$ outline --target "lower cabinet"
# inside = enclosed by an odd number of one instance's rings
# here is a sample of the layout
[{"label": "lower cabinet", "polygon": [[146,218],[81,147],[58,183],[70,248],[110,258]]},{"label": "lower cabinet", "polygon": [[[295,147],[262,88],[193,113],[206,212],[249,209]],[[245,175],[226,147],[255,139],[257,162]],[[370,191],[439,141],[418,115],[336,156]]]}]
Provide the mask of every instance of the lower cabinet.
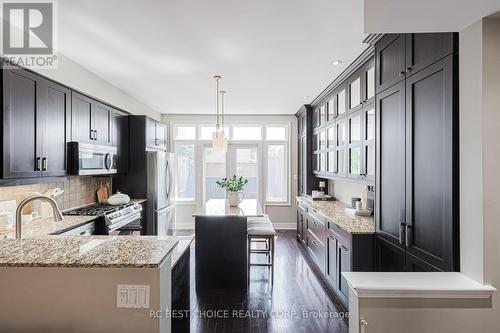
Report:
[{"label": "lower cabinet", "polygon": [[[305,206],[302,202],[297,209],[297,239],[305,246],[305,250],[324,276],[330,288],[344,307],[348,309],[348,302],[349,288],[347,282],[342,276],[342,272],[357,271],[373,271],[373,234],[352,234],[341,228],[332,221],[313,208]],[[302,242],[305,237],[305,244]]]},{"label": "lower cabinet", "polygon": [[374,255],[375,271],[386,272],[399,272],[403,271],[412,272],[427,272],[440,271],[439,269],[429,264],[408,252],[404,248],[397,246],[377,235],[375,236],[374,245],[375,250]]}]

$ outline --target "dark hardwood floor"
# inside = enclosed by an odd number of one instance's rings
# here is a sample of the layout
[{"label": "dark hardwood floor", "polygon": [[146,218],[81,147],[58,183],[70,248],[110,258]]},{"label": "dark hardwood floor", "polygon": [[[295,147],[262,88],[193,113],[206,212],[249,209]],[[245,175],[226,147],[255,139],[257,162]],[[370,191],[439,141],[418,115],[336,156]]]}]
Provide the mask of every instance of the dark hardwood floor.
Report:
[{"label": "dark hardwood floor", "polygon": [[306,255],[300,247],[296,240],[294,231],[278,232],[276,243],[275,274],[274,288],[270,284],[268,269],[263,267],[252,267],[249,292],[215,290],[196,293],[194,281],[194,245],[191,250],[191,332],[215,332],[219,333],[228,332],[328,332],[341,333],[348,332],[346,313],[338,303],[334,296],[323,288],[324,281],[318,278],[311,268]]}]

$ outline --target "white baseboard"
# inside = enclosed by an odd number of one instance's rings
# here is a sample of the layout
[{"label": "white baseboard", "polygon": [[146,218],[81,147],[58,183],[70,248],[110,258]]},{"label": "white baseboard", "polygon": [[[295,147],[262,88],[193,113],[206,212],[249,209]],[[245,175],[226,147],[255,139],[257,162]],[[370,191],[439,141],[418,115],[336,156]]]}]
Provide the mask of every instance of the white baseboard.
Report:
[{"label": "white baseboard", "polygon": [[[296,230],[296,222],[276,222],[278,223],[273,223],[274,228],[278,230]],[[176,229],[185,230],[190,230],[195,228],[195,224],[191,221],[181,222],[176,221]]]}]

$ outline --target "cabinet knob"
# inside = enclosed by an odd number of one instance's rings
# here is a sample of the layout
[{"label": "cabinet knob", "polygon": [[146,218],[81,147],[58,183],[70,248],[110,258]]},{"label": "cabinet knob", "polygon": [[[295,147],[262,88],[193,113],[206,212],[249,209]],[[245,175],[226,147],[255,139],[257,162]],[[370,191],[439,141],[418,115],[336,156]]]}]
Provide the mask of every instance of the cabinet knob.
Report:
[{"label": "cabinet knob", "polygon": [[406,70],[406,72],[410,72],[412,69],[412,67],[407,67]]},{"label": "cabinet knob", "polygon": [[399,75],[400,77],[405,75],[406,72],[404,71],[400,71]]}]

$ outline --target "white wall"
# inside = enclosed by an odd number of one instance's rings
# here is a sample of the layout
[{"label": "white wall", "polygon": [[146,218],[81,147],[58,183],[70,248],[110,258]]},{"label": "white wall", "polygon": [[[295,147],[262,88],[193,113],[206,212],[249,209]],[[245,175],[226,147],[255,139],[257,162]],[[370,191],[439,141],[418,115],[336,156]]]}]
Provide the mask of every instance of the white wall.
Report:
[{"label": "white wall", "polygon": [[367,185],[347,180],[329,180],[329,194],[333,195],[336,199],[342,202],[351,205],[351,198],[355,197],[362,198],[363,192]]},{"label": "white wall", "polygon": [[[274,205],[268,205],[263,208],[273,222],[276,228],[283,229],[294,229],[296,226],[296,206],[295,199],[297,191],[297,179],[296,181],[298,153],[297,150],[297,121],[295,115],[229,115],[225,118],[227,124],[236,123],[261,124],[281,122],[285,122],[290,123],[291,175],[291,185],[290,190],[291,196],[291,200],[290,204]],[[178,203],[176,207],[176,220],[178,228],[194,228],[194,220],[191,215],[202,203],[199,197],[197,203]],[[177,122],[192,123],[215,124],[215,115],[182,115],[164,114],[161,121],[169,125]],[[173,139],[170,135],[170,143]]]},{"label": "white wall", "polygon": [[101,100],[134,114],[147,115],[158,120],[161,118],[161,114],[103,79],[62,54],[58,54],[58,68],[54,69],[39,69],[35,71],[49,78],[78,91]]}]

